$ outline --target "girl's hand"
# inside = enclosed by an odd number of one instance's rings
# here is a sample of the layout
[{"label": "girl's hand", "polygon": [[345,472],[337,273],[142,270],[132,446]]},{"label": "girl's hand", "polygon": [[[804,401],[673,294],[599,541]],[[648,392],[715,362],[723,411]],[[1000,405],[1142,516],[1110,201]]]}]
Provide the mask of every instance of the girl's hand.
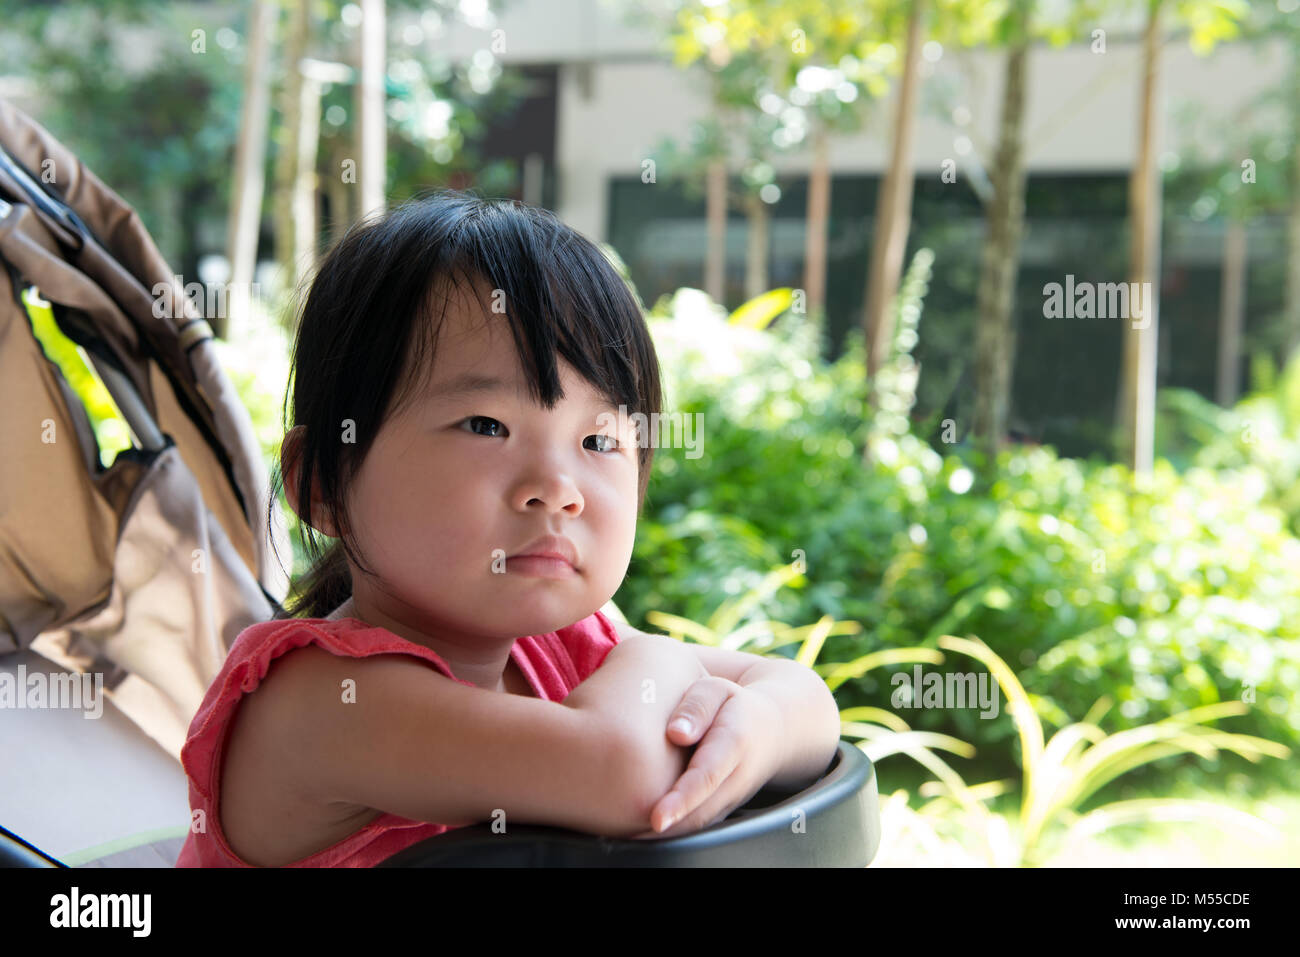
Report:
[{"label": "girl's hand", "polygon": [[[726,818],[731,812],[745,804],[779,771],[784,756],[782,719],[779,708],[769,696],[718,676],[706,676],[691,684],[671,716],[667,733],[671,742],[683,747],[699,742],[690,763],[672,789],[651,809],[651,830],[634,835],[633,839],[670,837],[699,830]],[[692,723],[689,731],[682,731],[675,722],[684,717]],[[670,826],[663,830],[655,830],[666,820]]]}]

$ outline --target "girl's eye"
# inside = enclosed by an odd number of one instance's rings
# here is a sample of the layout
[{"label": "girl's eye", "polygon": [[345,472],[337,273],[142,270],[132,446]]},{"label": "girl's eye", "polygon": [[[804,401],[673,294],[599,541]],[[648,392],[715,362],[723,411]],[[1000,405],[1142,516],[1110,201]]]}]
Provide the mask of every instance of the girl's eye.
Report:
[{"label": "girl's eye", "polygon": [[[472,433],[490,437],[500,437],[505,430],[503,424],[498,420],[487,416],[475,415],[462,420],[460,425],[467,426]],[[616,452],[622,448],[619,442],[612,436],[604,434],[595,434],[587,437],[598,440],[601,444],[594,450],[606,453]],[[475,428],[474,423],[487,423],[487,428],[494,428],[498,431],[489,433]]]},{"label": "girl's eye", "polygon": [[[481,422],[490,423],[503,429],[503,424],[492,418],[484,416],[473,416],[463,420],[462,424],[468,423]],[[470,431],[476,434],[487,434],[476,430],[471,426]],[[495,434],[488,437],[497,437]]]}]

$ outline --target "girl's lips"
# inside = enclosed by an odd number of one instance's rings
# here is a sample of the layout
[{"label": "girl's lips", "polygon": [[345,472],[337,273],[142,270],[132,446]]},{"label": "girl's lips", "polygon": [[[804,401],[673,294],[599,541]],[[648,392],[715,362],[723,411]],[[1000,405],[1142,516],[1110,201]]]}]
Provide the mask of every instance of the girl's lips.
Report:
[{"label": "girl's lips", "polygon": [[540,550],[523,553],[512,557],[527,557],[550,558],[565,562],[573,566],[573,562],[564,554],[555,550]]},{"label": "girl's lips", "polygon": [[536,577],[556,579],[564,579],[576,576],[578,572],[566,559],[553,555],[523,555],[510,557],[506,560],[507,571],[529,577]]},{"label": "girl's lips", "polygon": [[521,548],[514,557],[546,557],[559,559],[567,562],[576,569],[580,563],[580,557],[574,543],[566,537],[553,534],[547,534],[533,540]]}]

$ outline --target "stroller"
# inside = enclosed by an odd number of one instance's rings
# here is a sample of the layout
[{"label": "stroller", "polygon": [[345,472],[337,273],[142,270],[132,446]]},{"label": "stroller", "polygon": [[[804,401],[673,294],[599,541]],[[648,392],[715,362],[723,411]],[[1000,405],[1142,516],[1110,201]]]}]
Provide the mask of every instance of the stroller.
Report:
[{"label": "stroller", "polygon": [[[181,289],[134,211],[33,119],[0,98],[0,413],[0,774],[0,866],[173,867],[189,828],[188,789],[179,759],[188,726],[233,641],[246,626],[280,615],[289,584],[277,557],[290,553],[284,527],[266,525],[270,487],[250,419],[216,357],[212,329]],[[487,823],[454,829],[396,854],[380,866],[867,866],[880,840],[874,768],[861,750],[842,741],[827,774],[799,795],[761,792],[727,819],[695,834],[655,841],[614,840],[558,828],[525,825],[497,835]],[[130,429],[134,443],[105,468],[86,408],[35,332],[41,308],[89,360]],[[158,317],[155,307],[158,286],[169,287],[176,317]]]}]

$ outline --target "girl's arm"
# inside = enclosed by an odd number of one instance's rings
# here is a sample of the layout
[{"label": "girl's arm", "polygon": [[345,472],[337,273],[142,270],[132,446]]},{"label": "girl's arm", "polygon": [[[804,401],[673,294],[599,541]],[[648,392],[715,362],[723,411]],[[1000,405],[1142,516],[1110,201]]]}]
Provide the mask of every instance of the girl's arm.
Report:
[{"label": "girl's arm", "polygon": [[667,736],[668,721],[688,688],[707,673],[697,657],[680,644],[661,641],[649,636],[634,636],[624,639],[610,651],[601,665],[564,700],[563,705],[593,718],[624,743],[631,778],[625,791],[636,795],[635,813],[648,829],[650,809],[678,780],[690,760],[692,748],[674,743]]},{"label": "girl's arm", "polygon": [[815,783],[826,770],[838,749],[841,727],[838,705],[823,679],[811,670],[795,662],[763,658],[741,676],[737,683],[742,687],[763,693],[775,703],[783,716],[786,733],[783,739],[786,754],[779,771],[765,786],[773,790],[796,792]]},{"label": "girl's arm", "polygon": [[[812,669],[785,658],[767,657],[695,643],[684,643],[662,635],[650,635],[622,622],[613,622],[622,640],[641,635],[665,645],[688,649],[700,662],[708,674],[762,693],[780,713],[783,733],[778,736],[781,753],[774,776],[765,785],[772,790],[797,791],[815,782],[828,766],[838,746],[841,729],[838,706],[823,679]],[[702,742],[702,732],[711,726],[722,701],[716,686],[703,687],[688,692],[670,718],[669,739],[679,745],[694,746]],[[671,725],[680,717],[691,719],[692,731],[682,734]]]},{"label": "girl's arm", "polygon": [[[699,667],[677,655],[648,654],[644,646],[615,647],[592,679],[562,703],[461,685],[432,670],[427,661],[400,654],[343,659],[310,643],[279,658],[253,696],[260,706],[277,777],[313,806],[371,808],[415,820],[456,826],[485,821],[542,824],[613,837],[630,836],[646,829],[653,788],[669,786],[689,750],[665,741],[662,723]],[[643,681],[653,681],[658,702],[640,703]],[[657,735],[649,730],[659,720]]]},{"label": "girl's arm", "polygon": [[[761,787],[792,794],[816,782],[825,771],[837,750],[841,727],[838,706],[826,683],[811,669],[788,659],[769,658],[697,645],[685,645],[663,636],[644,636],[651,641],[689,650],[711,675],[692,684],[669,719],[669,741],[696,749],[685,773],[651,810],[653,831],[636,836],[668,836],[688,832],[720,819],[749,800]],[[676,725],[679,718],[687,718],[692,727],[683,730]]]}]

